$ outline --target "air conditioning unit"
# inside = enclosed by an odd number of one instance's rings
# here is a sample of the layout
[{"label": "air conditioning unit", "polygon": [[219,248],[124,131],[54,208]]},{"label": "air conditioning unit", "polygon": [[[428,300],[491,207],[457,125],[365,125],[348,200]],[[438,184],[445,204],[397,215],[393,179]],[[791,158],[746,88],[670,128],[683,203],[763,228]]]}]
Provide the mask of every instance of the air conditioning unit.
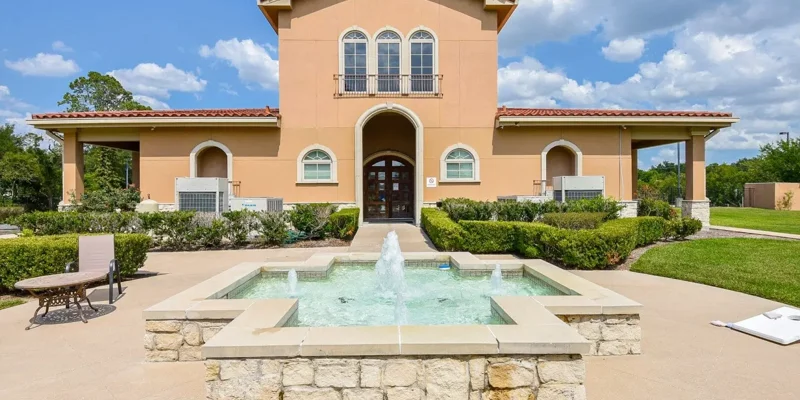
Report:
[{"label": "air conditioning unit", "polygon": [[236,211],[243,210],[277,212],[283,210],[283,199],[281,198],[264,197],[242,198],[237,197],[230,199],[230,204],[231,210]]},{"label": "air conditioning unit", "polygon": [[220,214],[229,210],[229,187],[227,179],[223,178],[176,178],[175,188],[176,194],[176,203],[179,211],[191,211]]},{"label": "air conditioning unit", "polygon": [[589,199],[601,196],[605,196],[605,176],[563,176],[553,178],[553,199],[560,202],[571,200]]}]

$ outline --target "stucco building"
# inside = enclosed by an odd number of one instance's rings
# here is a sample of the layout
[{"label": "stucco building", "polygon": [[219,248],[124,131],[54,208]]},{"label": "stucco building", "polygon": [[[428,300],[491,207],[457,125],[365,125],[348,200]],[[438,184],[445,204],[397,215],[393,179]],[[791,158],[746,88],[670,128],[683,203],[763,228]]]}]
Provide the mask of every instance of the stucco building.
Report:
[{"label": "stucco building", "polygon": [[133,151],[134,181],[143,193],[168,208],[175,204],[175,177],[224,177],[230,181],[233,195],[245,197],[281,196],[287,205],[322,201],[361,207],[363,219],[412,219],[418,222],[421,208],[453,196],[493,201],[504,196],[546,196],[554,176],[603,176],[605,194],[628,203],[629,213],[635,206],[638,149],[686,141],[688,185],[684,211],[707,220],[708,203],[705,194],[705,144],[717,131],[739,121],[728,113],[603,110],[529,109],[497,107],[498,36],[517,5],[517,0],[259,0],[258,7],[278,36],[280,108],[35,114],[28,123],[64,139],[64,198],[83,192],[83,144],[101,145]]}]

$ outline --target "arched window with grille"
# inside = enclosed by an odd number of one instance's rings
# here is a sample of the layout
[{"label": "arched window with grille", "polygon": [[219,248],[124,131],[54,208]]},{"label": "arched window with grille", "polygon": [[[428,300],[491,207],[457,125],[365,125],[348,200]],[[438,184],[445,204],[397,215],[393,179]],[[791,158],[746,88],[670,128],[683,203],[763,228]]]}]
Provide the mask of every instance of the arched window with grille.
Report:
[{"label": "arched window with grille", "polygon": [[368,38],[363,32],[356,30],[352,30],[343,35],[342,41],[342,80],[342,85],[341,90],[348,92],[366,92],[367,88],[368,69],[367,65],[368,53]]},{"label": "arched window with grille", "polygon": [[379,33],[376,39],[377,47],[377,86],[378,92],[400,92],[401,63],[401,54],[402,40],[399,34],[390,30],[386,30]]},{"label": "arched window with grille", "polygon": [[432,92],[436,90],[436,76],[436,50],[435,52],[436,41],[434,37],[430,32],[423,30],[418,30],[411,35],[409,40],[410,60],[410,84],[412,92]]},{"label": "arched window with grille", "polygon": [[320,145],[312,145],[303,150],[298,158],[298,183],[337,183],[337,161],[333,152],[327,147]]},{"label": "arched window with grille", "polygon": [[476,151],[468,145],[459,143],[449,147],[444,151],[441,160],[441,175],[440,180],[444,182],[464,181],[469,182],[479,181],[480,168],[479,167],[479,159]]}]

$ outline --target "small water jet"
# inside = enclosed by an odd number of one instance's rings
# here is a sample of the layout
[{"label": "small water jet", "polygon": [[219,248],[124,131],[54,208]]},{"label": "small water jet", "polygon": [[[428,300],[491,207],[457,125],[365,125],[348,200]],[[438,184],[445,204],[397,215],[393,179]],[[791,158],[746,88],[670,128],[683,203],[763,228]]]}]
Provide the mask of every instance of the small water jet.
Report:
[{"label": "small water jet", "polygon": [[298,277],[297,273],[295,269],[291,269],[288,273],[287,279],[288,287],[288,292],[290,297],[297,297],[297,287]]},{"label": "small water jet", "polygon": [[496,295],[502,294],[503,290],[503,283],[502,270],[500,264],[496,264],[496,266],[491,276],[491,294]]},{"label": "small water jet", "polygon": [[398,325],[407,324],[408,316],[405,301],[405,261],[400,248],[398,237],[395,231],[391,231],[384,240],[379,260],[376,262],[376,271],[378,287],[381,291],[390,292],[395,297],[395,321]]}]

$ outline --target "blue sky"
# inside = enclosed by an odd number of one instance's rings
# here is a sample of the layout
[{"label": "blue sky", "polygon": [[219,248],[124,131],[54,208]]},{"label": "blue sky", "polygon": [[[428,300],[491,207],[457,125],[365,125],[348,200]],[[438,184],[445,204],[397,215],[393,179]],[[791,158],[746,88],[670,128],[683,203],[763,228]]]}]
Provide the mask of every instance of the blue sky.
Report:
[{"label": "blue sky", "polygon": [[[520,0],[520,6],[500,36],[499,103],[525,107],[696,109],[731,111],[744,120],[734,128],[726,130],[709,144],[708,162],[727,162],[756,155],[759,146],[778,139],[777,131],[795,131],[800,125],[800,13],[792,0],[758,1],[754,0]],[[134,8],[130,3],[84,0],[77,2],[42,2],[1,1],[0,12],[4,17],[0,35],[0,120],[16,124],[20,132],[28,130],[23,122],[27,114],[59,110],[57,104],[72,80],[92,70],[115,75],[142,102],[157,108],[205,108],[278,106],[276,36],[252,0],[219,1],[203,0],[138,1]],[[640,152],[640,168],[675,158],[675,145]]]}]

